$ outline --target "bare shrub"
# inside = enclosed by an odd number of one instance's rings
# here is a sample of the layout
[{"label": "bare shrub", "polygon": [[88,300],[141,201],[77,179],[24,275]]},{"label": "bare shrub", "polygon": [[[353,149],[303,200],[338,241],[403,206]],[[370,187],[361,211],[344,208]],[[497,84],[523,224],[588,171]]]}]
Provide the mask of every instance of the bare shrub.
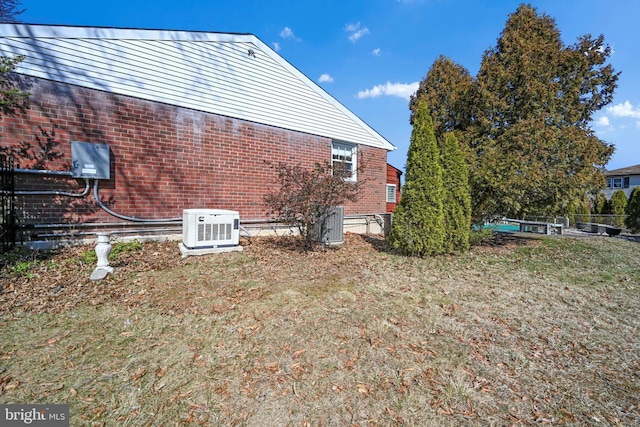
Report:
[{"label": "bare shrub", "polygon": [[[335,208],[347,202],[354,202],[358,200],[364,180],[360,179],[356,181],[349,180],[351,173],[346,167],[336,167],[329,162],[321,163],[315,163],[310,169],[299,165],[291,165],[281,162],[271,166],[277,173],[276,185],[273,190],[264,196],[264,202],[268,210],[268,214],[273,216],[280,221],[298,229],[299,233],[304,239],[304,245],[307,250],[314,248],[316,242],[322,241],[327,231],[324,226],[324,218],[332,214]],[[316,224],[320,224],[319,233],[317,229]]]}]

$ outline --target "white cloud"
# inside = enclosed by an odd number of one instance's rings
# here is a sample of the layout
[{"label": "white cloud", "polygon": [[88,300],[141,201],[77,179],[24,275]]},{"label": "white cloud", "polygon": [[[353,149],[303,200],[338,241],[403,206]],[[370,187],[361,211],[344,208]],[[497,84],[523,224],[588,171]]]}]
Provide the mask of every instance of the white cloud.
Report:
[{"label": "white cloud", "polygon": [[[285,27],[280,31],[279,35],[282,39],[287,40],[293,40],[297,42],[301,42],[302,40],[294,34],[293,30],[289,27]],[[278,42],[273,42],[274,50],[277,52],[281,50],[281,44]]]},{"label": "white cloud", "polygon": [[373,86],[373,88],[358,92],[357,96],[359,99],[372,98],[376,98],[382,96],[393,96],[402,98],[409,100],[411,95],[415,93],[419,86],[419,82],[408,83],[394,83],[388,82],[385,84]]},{"label": "white cloud", "polygon": [[334,81],[333,77],[332,77],[328,74],[325,73],[320,76],[318,80],[321,83],[326,82],[330,82],[329,83]]},{"label": "white cloud", "polygon": [[362,29],[357,31],[349,36],[349,40],[350,40],[355,43],[358,40],[363,36],[370,33],[368,29],[366,27]]},{"label": "white cloud", "polygon": [[613,115],[617,117],[629,117],[637,119],[640,119],[640,107],[634,107],[628,100],[623,103],[619,104],[609,107],[607,107],[607,111]]},{"label": "white cloud", "polygon": [[372,53],[375,56],[380,56],[381,52],[381,49],[379,48],[377,48],[373,50]]},{"label": "white cloud", "polygon": [[354,32],[358,30],[361,24],[359,22],[355,24],[347,24],[344,29],[347,32]]},{"label": "white cloud", "polygon": [[365,35],[370,34],[370,32],[367,27],[361,27],[361,23],[359,22],[355,24],[349,24],[345,26],[344,30],[349,33],[350,33],[349,37],[348,37],[350,41],[355,42]]},{"label": "white cloud", "polygon": [[280,37],[284,39],[289,39],[287,38],[295,39],[295,36],[291,28],[289,27],[285,27],[280,33]]},{"label": "white cloud", "polygon": [[596,120],[595,124],[596,126],[605,127],[610,126],[610,122],[607,116],[603,116]]}]

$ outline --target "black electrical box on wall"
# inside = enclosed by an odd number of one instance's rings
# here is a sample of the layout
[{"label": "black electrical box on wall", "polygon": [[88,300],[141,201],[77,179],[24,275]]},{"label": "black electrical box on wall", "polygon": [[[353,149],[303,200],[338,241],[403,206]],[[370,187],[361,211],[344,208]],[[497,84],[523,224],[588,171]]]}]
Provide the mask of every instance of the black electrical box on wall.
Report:
[{"label": "black electrical box on wall", "polygon": [[72,177],[79,178],[110,179],[110,150],[108,144],[101,144],[73,141],[71,142],[72,154]]}]

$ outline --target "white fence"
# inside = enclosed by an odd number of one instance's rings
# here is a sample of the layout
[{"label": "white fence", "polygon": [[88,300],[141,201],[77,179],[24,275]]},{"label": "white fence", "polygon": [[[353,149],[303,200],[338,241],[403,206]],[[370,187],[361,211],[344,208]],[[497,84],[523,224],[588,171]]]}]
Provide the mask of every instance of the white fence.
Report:
[{"label": "white fence", "polygon": [[545,222],[555,224],[564,224],[565,227],[576,228],[576,223],[594,223],[608,225],[620,228],[624,228],[624,221],[627,215],[613,215],[597,214],[589,215],[573,214],[575,215],[561,216],[528,216],[523,219],[527,221]]}]

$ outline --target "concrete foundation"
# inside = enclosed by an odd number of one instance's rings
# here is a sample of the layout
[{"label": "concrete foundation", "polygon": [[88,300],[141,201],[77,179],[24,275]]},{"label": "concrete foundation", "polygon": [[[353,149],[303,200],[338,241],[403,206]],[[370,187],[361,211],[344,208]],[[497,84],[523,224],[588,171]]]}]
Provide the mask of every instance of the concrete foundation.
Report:
[{"label": "concrete foundation", "polygon": [[196,256],[212,254],[243,251],[243,247],[239,245],[235,246],[225,247],[212,248],[194,249],[190,249],[185,246],[181,241],[178,245],[183,259],[189,256]]}]

